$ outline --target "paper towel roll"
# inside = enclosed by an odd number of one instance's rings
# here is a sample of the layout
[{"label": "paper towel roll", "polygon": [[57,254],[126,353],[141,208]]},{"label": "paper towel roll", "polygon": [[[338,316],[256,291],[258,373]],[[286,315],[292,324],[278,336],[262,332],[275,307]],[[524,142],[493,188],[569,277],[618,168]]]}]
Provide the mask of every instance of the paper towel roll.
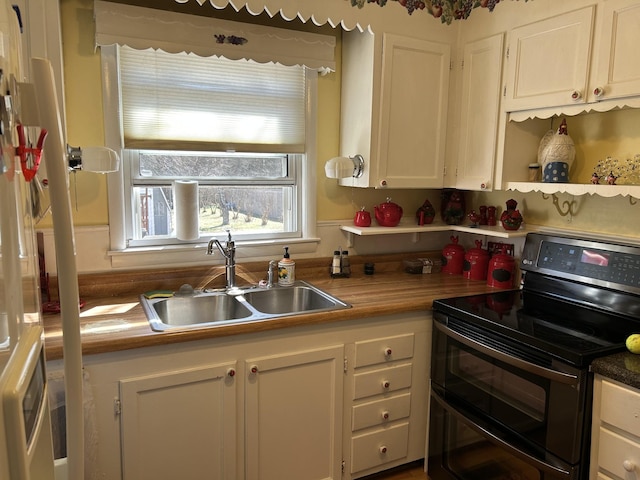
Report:
[{"label": "paper towel roll", "polygon": [[198,183],[195,181],[175,181],[173,186],[174,192],[176,231],[176,236],[178,240],[195,240],[199,238],[199,213],[198,190]]}]

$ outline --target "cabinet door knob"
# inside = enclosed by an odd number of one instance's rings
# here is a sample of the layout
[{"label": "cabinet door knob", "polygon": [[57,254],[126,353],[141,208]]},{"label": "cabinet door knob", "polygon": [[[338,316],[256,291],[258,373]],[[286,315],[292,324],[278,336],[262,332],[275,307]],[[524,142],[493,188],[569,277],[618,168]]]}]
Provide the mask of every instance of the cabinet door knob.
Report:
[{"label": "cabinet door knob", "polygon": [[382,411],[382,419],[384,420],[388,420],[390,417],[390,415],[388,411],[384,411],[383,413]]},{"label": "cabinet door knob", "polygon": [[626,461],[623,461],[623,468],[628,472],[633,472],[635,468],[635,467],[634,463],[628,460],[624,460]]},{"label": "cabinet door knob", "polygon": [[258,371],[258,366],[256,365],[254,365],[250,367],[250,371],[252,374],[256,374]]},{"label": "cabinet door knob", "polygon": [[233,368],[229,368],[227,371],[227,376],[232,377],[234,377],[236,373],[235,369]]},{"label": "cabinet door knob", "polygon": [[599,98],[600,97],[604,94],[604,88],[600,87],[596,87],[595,89],[594,87],[593,93],[595,96]]},{"label": "cabinet door knob", "polygon": [[380,180],[379,185],[379,186],[383,188],[386,187],[387,187],[387,181],[383,179],[384,180]]},{"label": "cabinet door knob", "polygon": [[388,357],[391,356],[392,352],[392,349],[388,347],[384,349],[384,355]]},{"label": "cabinet door knob", "polygon": [[572,100],[577,101],[581,99],[582,97],[582,93],[578,90],[576,90],[572,92],[571,97]]},{"label": "cabinet door knob", "polygon": [[387,451],[387,447],[385,446],[381,446],[379,447],[379,451],[381,454],[385,454]]},{"label": "cabinet door knob", "polygon": [[384,380],[382,383],[382,385],[384,389],[388,389],[390,386],[390,382],[388,380]]}]

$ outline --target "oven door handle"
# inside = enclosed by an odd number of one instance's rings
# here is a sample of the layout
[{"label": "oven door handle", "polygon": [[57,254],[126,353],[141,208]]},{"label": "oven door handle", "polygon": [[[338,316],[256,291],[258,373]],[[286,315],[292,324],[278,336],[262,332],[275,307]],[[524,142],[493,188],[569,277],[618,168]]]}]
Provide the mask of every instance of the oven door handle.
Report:
[{"label": "oven door handle", "polygon": [[550,464],[539,459],[519,449],[482,426],[473,421],[455,408],[442,398],[436,392],[432,391],[432,398],[436,400],[442,408],[454,416],[465,425],[494,444],[526,462],[541,471],[554,476],[560,476],[567,479],[573,479],[576,473],[561,467]]},{"label": "oven door handle", "polygon": [[512,356],[491,347],[482,344],[455,331],[443,324],[436,321],[433,325],[443,333],[459,342],[464,344],[493,358],[532,374],[542,377],[555,382],[570,385],[577,385],[579,380],[577,375],[550,369]]}]

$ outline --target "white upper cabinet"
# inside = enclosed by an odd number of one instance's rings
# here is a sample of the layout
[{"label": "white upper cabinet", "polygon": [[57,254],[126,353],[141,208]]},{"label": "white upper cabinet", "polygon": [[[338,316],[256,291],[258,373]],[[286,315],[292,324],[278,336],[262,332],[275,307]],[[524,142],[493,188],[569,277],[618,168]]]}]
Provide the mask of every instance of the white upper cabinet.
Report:
[{"label": "white upper cabinet", "polygon": [[582,103],[586,102],[591,51],[594,13],[595,7],[590,6],[516,28],[511,31],[508,52],[508,79],[506,88],[505,111],[525,110]]},{"label": "white upper cabinet", "polygon": [[501,86],[504,33],[484,39],[467,43],[464,48],[464,55],[462,65],[462,86],[459,141],[455,177],[454,187],[467,190],[489,190],[493,188],[493,175],[497,146],[498,128]]},{"label": "white upper cabinet", "polygon": [[375,35],[353,31],[343,35],[343,74],[342,83],[341,154],[347,156],[362,154],[366,164],[362,178],[341,180],[341,185],[382,188],[441,188],[443,181],[450,60],[450,45],[391,34]]},{"label": "white upper cabinet", "polygon": [[598,7],[598,14],[601,36],[595,51],[597,58],[595,62],[593,88],[591,93],[595,95],[597,100],[605,100],[640,95],[640,65],[638,47],[640,43],[640,3],[636,0],[608,0]]}]

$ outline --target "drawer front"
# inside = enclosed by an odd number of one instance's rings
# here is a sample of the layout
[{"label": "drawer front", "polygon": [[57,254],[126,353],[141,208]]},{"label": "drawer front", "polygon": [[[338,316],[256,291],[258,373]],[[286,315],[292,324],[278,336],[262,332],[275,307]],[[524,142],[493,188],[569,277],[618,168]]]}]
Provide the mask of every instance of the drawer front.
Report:
[{"label": "drawer front", "polygon": [[599,467],[612,473],[617,476],[626,480],[640,480],[640,444],[632,441],[620,435],[605,428],[600,428],[600,432],[598,458],[598,463]]},{"label": "drawer front", "polygon": [[405,393],[403,394],[377,400],[358,405],[353,407],[352,422],[352,431],[356,431],[365,428],[373,426],[387,424],[403,418],[409,417],[410,413],[411,393]]},{"label": "drawer front", "polygon": [[357,342],[355,345],[355,368],[359,367],[409,358],[413,357],[414,343],[414,334],[407,334],[398,336],[382,338],[363,342]]},{"label": "drawer front", "polygon": [[352,437],[352,454],[351,473],[353,473],[378,466],[393,461],[406,457],[408,453],[408,445],[409,423],[403,423],[387,429],[381,430],[358,436]]},{"label": "drawer front", "polygon": [[374,395],[382,394],[410,387],[411,385],[411,375],[412,365],[409,363],[356,374],[354,376],[354,399],[362,398]]},{"label": "drawer front", "polygon": [[640,393],[634,390],[603,380],[602,385],[602,408],[600,414],[601,420],[617,427],[621,429],[632,433],[637,436],[640,436]]}]

